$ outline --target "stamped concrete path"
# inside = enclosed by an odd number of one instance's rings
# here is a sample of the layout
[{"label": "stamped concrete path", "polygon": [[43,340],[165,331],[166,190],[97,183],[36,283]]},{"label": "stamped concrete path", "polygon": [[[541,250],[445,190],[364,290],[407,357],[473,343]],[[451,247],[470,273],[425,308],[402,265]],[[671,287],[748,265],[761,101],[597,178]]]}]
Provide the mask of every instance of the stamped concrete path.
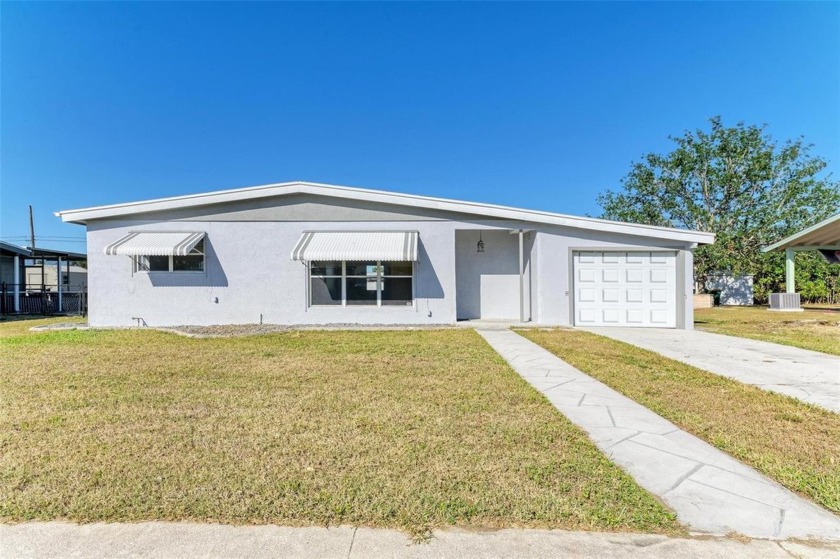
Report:
[{"label": "stamped concrete path", "polygon": [[586,329],[591,332],[640,347],[710,372],[767,390],[785,394],[822,407],[840,413],[840,357],[788,346],[755,340],[694,330],[631,328],[608,328]]},{"label": "stamped concrete path", "polygon": [[510,330],[477,330],[493,348],[524,378],[547,397],[549,401],[574,423],[587,432],[599,448],[632,476],[644,488],[663,499],[677,514],[679,520],[694,531],[716,534],[739,533],[750,537],[776,539],[798,538],[840,541],[840,518],[795,494],[751,468],[686,432],[644,407],[576,369],[544,349]]}]

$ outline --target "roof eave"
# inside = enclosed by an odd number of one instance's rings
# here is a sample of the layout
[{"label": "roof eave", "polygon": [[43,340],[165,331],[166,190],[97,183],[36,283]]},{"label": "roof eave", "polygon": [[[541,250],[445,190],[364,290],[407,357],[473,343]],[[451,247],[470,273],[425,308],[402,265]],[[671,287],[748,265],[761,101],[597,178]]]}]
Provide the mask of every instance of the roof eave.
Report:
[{"label": "roof eave", "polygon": [[796,246],[792,244],[799,239],[815,231],[832,224],[835,222],[840,221],[840,213],[839,213],[818,223],[785,238],[773,244],[761,249],[764,253]]},{"label": "roof eave", "polygon": [[408,205],[453,212],[469,213],[496,218],[626,234],[638,236],[659,238],[688,243],[709,244],[714,242],[714,237],[711,233],[603,220],[465,201],[429,197],[407,194],[315,183],[292,182],[190,195],[56,212],[56,216],[66,222],[86,225],[89,220],[184,208],[195,206],[302,193],[348,199],[360,199],[373,202]]}]

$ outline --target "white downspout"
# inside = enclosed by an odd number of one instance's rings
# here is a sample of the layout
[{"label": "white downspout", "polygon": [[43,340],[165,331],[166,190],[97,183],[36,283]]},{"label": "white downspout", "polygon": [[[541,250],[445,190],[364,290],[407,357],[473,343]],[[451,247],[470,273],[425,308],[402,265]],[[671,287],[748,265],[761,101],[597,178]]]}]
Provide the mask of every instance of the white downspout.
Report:
[{"label": "white downspout", "polygon": [[14,309],[15,313],[20,313],[20,259],[19,255],[14,255]]},{"label": "white downspout", "polygon": [[520,318],[521,323],[525,323],[524,294],[524,232],[521,228],[518,232],[519,254],[519,296]]}]

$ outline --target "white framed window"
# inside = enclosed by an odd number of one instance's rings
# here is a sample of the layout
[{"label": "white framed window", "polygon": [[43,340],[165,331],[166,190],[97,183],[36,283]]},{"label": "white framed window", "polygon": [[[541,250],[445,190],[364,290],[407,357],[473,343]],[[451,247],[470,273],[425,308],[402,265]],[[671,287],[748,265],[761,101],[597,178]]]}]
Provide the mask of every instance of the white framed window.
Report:
[{"label": "white framed window", "polygon": [[133,257],[135,272],[176,272],[181,273],[185,272],[202,273],[205,271],[205,262],[204,241],[203,239],[186,255],[175,256],[171,255],[159,255],[139,256]]},{"label": "white framed window", "polygon": [[358,262],[336,261],[316,261],[309,264],[309,306],[412,306],[414,301],[414,267],[412,262],[370,261]]}]

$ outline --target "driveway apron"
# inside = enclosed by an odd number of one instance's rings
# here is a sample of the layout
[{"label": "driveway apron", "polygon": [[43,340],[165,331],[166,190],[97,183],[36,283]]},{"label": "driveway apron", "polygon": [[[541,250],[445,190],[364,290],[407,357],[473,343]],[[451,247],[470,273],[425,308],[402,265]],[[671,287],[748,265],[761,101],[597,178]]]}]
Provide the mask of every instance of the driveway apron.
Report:
[{"label": "driveway apron", "polygon": [[715,534],[739,533],[749,537],[774,539],[809,538],[840,541],[840,518],[788,490],[777,483],[678,427],[644,407],[576,369],[546,350],[512,331],[478,330],[479,334],[527,381],[544,395],[556,408],[588,434],[598,447],[647,490],[663,499],[677,514],[678,519],[693,531]]},{"label": "driveway apron", "polygon": [[607,327],[585,330],[636,346],[701,369],[770,391],[784,394],[835,412],[840,413],[840,357],[778,344],[694,330]]}]

